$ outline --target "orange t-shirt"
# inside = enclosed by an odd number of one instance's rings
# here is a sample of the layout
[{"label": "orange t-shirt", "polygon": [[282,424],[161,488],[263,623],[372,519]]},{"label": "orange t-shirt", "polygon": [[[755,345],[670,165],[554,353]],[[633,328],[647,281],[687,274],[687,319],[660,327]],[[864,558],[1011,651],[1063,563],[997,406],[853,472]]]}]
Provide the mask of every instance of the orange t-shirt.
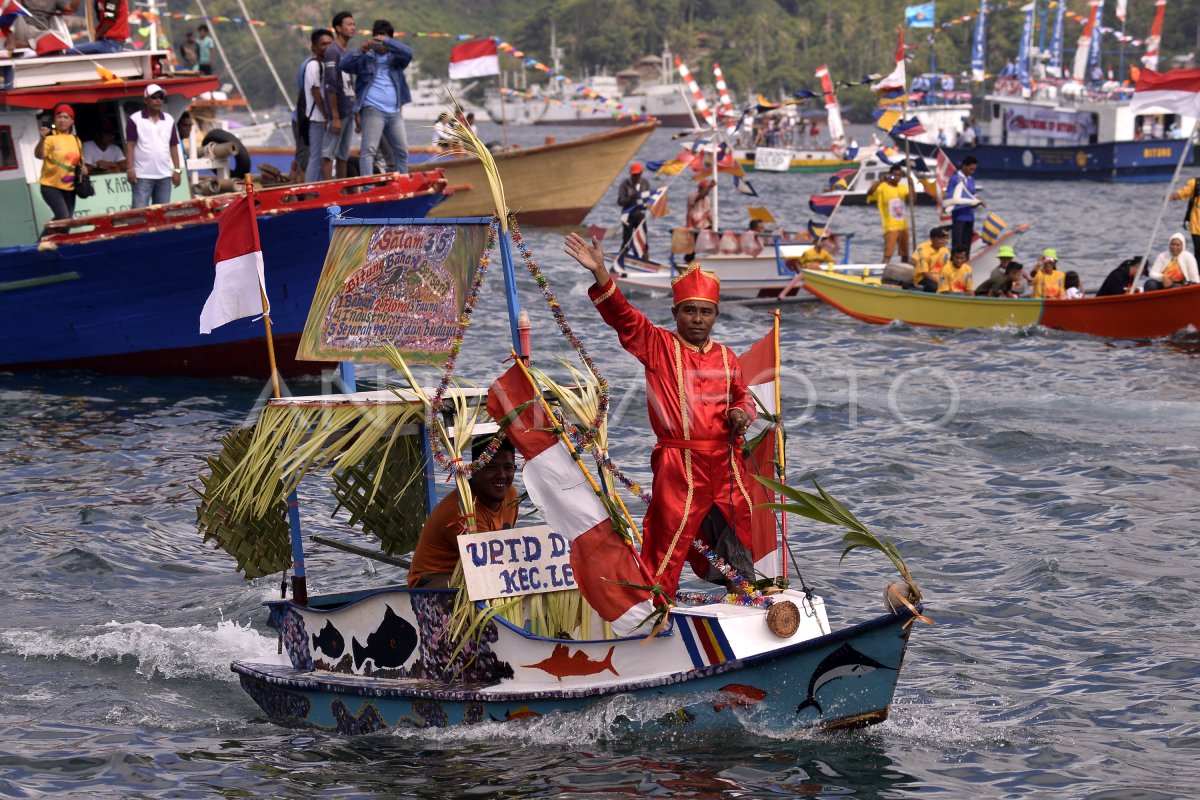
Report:
[{"label": "orange t-shirt", "polygon": [[[456,538],[466,530],[456,488],[438,503],[424,524],[412,561],[408,577],[408,587],[416,587],[421,575],[427,573],[451,573],[460,561]],[[478,532],[496,531],[514,527],[519,510],[517,489],[513,485],[506,495],[499,510],[493,511],[478,503],[475,504],[476,526]]]}]

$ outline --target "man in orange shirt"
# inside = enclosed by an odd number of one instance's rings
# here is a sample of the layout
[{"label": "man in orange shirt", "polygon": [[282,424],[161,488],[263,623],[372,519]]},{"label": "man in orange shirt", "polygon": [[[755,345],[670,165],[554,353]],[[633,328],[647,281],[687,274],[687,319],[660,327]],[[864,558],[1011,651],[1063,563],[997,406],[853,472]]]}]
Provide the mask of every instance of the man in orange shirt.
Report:
[{"label": "man in orange shirt", "polygon": [[[468,531],[459,500],[459,494],[456,488],[437,504],[423,526],[408,575],[408,587],[413,588],[447,588],[451,576],[460,559],[456,538]],[[489,462],[471,475],[469,482],[475,503],[475,533],[514,528],[518,514],[518,496],[513,483],[515,472],[515,452],[512,443],[506,439]],[[479,459],[486,447],[486,439],[473,447],[472,459]]]}]

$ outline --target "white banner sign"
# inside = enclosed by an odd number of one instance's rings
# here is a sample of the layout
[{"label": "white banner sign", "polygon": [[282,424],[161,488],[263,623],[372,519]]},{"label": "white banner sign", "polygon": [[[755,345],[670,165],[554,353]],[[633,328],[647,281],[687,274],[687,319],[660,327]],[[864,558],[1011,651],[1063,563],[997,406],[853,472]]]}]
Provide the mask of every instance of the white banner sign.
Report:
[{"label": "white banner sign", "polygon": [[531,526],[483,533],[459,535],[457,539],[469,598],[473,601],[573,589],[577,588],[570,562],[570,541],[547,526]]},{"label": "white banner sign", "polygon": [[1091,134],[1091,115],[1087,113],[1080,113],[1042,108],[1027,107],[1018,109],[1014,108],[1005,108],[1004,115],[1006,132],[1008,139],[1050,139],[1060,142],[1079,144],[1087,143]]},{"label": "white banner sign", "polygon": [[755,151],[755,171],[764,171],[787,172],[790,166],[792,158],[792,151],[788,149],[759,147]]}]

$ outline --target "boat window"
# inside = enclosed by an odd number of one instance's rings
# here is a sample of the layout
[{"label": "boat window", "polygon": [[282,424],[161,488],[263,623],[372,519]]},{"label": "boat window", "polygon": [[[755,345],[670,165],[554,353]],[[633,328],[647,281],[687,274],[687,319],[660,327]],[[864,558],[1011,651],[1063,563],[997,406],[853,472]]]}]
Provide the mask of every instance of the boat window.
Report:
[{"label": "boat window", "polygon": [[0,126],[0,170],[9,170],[16,169],[18,165],[16,155],[11,128],[11,126]]}]

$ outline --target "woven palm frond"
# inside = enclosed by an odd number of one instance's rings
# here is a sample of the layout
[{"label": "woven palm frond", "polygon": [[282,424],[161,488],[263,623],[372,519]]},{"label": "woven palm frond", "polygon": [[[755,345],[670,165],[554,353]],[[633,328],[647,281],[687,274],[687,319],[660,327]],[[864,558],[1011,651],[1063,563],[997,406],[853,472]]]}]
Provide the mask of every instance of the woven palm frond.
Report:
[{"label": "woven palm frond", "polygon": [[376,536],[380,541],[384,552],[390,555],[402,554],[414,550],[426,516],[423,453],[419,440],[412,436],[405,436],[394,442],[390,439],[380,439],[359,463],[333,473],[334,495],[340,507],[349,511],[349,525],[360,525],[363,532]]},{"label": "woven palm frond", "polygon": [[270,493],[276,500],[261,514],[247,513],[235,514],[219,489],[237,466],[245,460],[253,435],[251,428],[233,429],[222,438],[222,450],[218,456],[206,460],[211,473],[200,478],[204,490],[198,491],[201,501],[197,511],[197,523],[205,541],[212,541],[235,558],[238,569],[248,580],[283,571],[291,565],[290,536],[282,485],[276,470],[274,486]]}]

